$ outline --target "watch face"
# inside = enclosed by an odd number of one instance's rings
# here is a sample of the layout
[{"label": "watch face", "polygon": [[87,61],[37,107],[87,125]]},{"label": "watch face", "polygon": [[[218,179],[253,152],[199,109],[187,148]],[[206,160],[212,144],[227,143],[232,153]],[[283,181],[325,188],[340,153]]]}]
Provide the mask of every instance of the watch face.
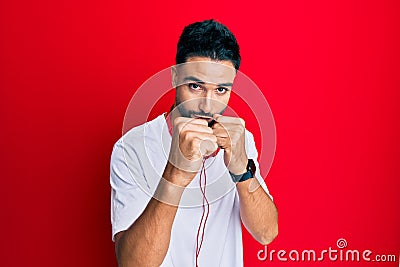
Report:
[{"label": "watch face", "polygon": [[249,171],[254,175],[256,171],[256,167],[254,161],[251,159],[248,160],[247,170]]}]

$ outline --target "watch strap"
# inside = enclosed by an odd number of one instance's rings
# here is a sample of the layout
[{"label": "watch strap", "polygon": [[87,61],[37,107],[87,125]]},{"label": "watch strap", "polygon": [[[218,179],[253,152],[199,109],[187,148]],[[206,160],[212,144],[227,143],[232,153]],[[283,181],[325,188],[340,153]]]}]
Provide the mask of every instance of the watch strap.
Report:
[{"label": "watch strap", "polygon": [[256,168],[253,160],[252,159],[248,159],[248,163],[246,167],[246,172],[242,174],[237,175],[230,173],[232,179],[234,183],[241,182],[242,182],[254,177],[255,175]]}]

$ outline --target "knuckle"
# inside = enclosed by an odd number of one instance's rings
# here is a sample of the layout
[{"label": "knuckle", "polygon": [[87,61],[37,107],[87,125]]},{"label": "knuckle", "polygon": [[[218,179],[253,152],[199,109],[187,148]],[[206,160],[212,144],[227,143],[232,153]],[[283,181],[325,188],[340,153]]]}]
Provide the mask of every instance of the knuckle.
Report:
[{"label": "knuckle", "polygon": [[194,133],[192,131],[188,130],[186,130],[185,133],[185,140],[192,140],[193,138]]},{"label": "knuckle", "polygon": [[212,134],[213,134],[214,130],[213,132],[213,129],[207,126],[208,127],[204,127],[204,129],[207,133]]},{"label": "knuckle", "polygon": [[191,140],[191,144],[192,148],[197,148],[199,147],[201,143],[201,139],[200,139],[197,137],[196,137]]},{"label": "knuckle", "polygon": [[190,140],[191,134],[191,132],[186,130],[184,131],[180,131],[179,138],[180,136],[180,142],[187,142],[185,141]]},{"label": "knuckle", "polygon": [[196,120],[199,124],[204,125],[208,125],[208,122],[204,119],[198,119]]},{"label": "knuckle", "polygon": [[191,117],[190,122],[197,125],[203,125],[205,124],[205,120],[203,119],[192,118]]},{"label": "knuckle", "polygon": [[237,132],[241,134],[243,134],[245,132],[245,128],[241,125],[237,128]]},{"label": "knuckle", "polygon": [[222,125],[219,123],[215,123],[213,126],[214,129],[218,129],[222,128]]}]

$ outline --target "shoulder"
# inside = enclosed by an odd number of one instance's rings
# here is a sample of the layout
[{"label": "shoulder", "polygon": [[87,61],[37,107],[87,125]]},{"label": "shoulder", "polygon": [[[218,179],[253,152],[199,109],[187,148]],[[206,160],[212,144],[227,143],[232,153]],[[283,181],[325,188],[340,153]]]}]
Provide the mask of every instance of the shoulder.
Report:
[{"label": "shoulder", "polygon": [[140,125],[134,127],[121,136],[115,143],[114,145],[114,149],[121,146],[121,145],[132,144],[137,144],[138,141],[143,141],[145,137],[150,138],[155,135],[160,133],[163,129],[164,125],[166,125],[164,114],[159,115],[159,116],[152,120],[144,123]]},{"label": "shoulder", "polygon": [[[156,139],[155,134],[153,133],[160,132],[160,126],[162,129],[163,122],[165,123],[164,115],[161,115],[153,120],[132,128],[116,141],[112,150],[110,163],[111,173],[111,179],[114,184],[117,184],[117,181],[123,181],[127,183],[133,184],[138,182],[139,177],[143,177],[143,166],[146,162],[147,158],[142,155],[149,155],[145,147],[145,144],[149,145],[148,140],[151,139]],[[135,181],[131,180],[133,176]]]}]

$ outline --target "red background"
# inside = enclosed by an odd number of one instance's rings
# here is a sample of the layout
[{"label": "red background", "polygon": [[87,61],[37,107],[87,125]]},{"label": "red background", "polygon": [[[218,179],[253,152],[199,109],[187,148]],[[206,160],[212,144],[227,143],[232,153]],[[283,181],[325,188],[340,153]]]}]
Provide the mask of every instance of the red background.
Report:
[{"label": "red background", "polygon": [[[102,2],[96,1],[0,1],[0,88],[1,158],[2,184],[0,188],[1,212],[1,233],[0,266],[116,266],[114,255],[109,214],[110,207],[109,160],[113,143],[120,137],[125,109],[137,87],[153,74],[173,64],[177,39],[184,25],[212,17],[226,24],[236,35],[240,45],[243,59],[241,70],[261,88],[274,114],[277,131],[277,148],[274,163],[266,180],[279,210],[280,234],[268,249],[318,249],[336,248],[336,240],[342,237],[347,240],[349,249],[370,250],[377,254],[395,254],[398,261],[400,247],[399,188],[399,111],[397,105],[400,98],[399,15],[399,1],[271,1],[264,3],[221,1],[180,2],[168,1],[157,3],[148,0],[138,4],[131,1]],[[314,266],[318,263],[259,262],[256,255],[261,247],[245,233],[245,266]],[[354,263],[325,261],[322,266],[397,266],[399,263]]]}]

